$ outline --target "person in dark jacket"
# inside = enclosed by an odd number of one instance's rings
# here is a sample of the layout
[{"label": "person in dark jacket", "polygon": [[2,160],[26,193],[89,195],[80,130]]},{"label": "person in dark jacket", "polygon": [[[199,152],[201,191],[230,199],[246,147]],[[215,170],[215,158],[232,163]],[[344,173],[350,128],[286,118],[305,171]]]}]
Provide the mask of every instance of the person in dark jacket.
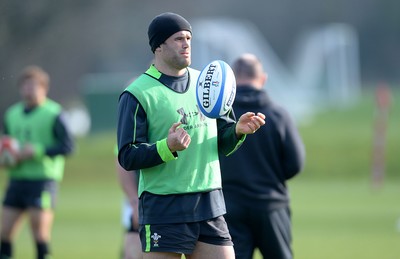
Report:
[{"label": "person in dark jacket", "polygon": [[249,54],[242,54],[232,65],[237,83],[237,89],[236,98],[233,107],[235,113],[238,117],[246,111],[260,112],[266,115],[266,124],[253,135],[248,135],[240,150],[228,157],[221,156],[222,185],[227,209],[226,220],[232,236],[236,257],[242,259],[251,259],[255,248],[259,248],[264,258],[292,258],[291,238],[291,221],[288,190],[285,182],[292,178],[302,170],[305,159],[305,149],[300,136],[291,118],[285,109],[273,103],[263,88],[267,78],[261,63],[256,56]]}]

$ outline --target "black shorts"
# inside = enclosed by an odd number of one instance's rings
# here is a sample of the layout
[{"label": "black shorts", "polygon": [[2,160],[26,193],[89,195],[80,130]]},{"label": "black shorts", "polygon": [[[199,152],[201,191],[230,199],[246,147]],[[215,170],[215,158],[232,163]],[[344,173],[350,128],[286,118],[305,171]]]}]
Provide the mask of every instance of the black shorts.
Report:
[{"label": "black shorts", "polygon": [[233,244],[223,215],[216,218],[204,221],[178,224],[164,224],[140,225],[139,230],[142,247],[142,252],[170,252],[186,254],[192,254],[197,242],[198,241],[210,244],[224,246],[232,246]]},{"label": "black shorts", "polygon": [[10,180],[3,202],[3,206],[21,209],[33,208],[46,209],[53,209],[55,205],[56,197],[58,186],[57,182],[53,180]]}]

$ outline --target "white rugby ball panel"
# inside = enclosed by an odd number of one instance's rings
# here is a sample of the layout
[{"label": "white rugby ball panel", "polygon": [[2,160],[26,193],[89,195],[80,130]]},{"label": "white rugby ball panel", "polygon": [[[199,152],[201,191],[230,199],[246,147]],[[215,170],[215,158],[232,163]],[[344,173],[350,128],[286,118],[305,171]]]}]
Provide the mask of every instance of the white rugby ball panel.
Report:
[{"label": "white rugby ball panel", "polygon": [[215,60],[204,67],[199,76],[197,82],[196,97],[198,105],[202,113],[208,117],[213,118],[217,118],[227,113],[231,109],[236,93],[236,83],[234,73],[228,64],[221,60]]}]

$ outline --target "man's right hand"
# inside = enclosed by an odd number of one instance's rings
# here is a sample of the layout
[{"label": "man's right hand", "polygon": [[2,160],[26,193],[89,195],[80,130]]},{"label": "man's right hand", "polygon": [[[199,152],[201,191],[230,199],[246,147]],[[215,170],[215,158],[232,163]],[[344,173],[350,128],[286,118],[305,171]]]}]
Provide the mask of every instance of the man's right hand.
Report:
[{"label": "man's right hand", "polygon": [[191,139],[188,133],[182,128],[178,128],[181,124],[181,122],[177,122],[179,123],[174,123],[169,130],[167,140],[167,144],[171,152],[181,151],[187,148],[188,148],[189,145],[191,141]]}]

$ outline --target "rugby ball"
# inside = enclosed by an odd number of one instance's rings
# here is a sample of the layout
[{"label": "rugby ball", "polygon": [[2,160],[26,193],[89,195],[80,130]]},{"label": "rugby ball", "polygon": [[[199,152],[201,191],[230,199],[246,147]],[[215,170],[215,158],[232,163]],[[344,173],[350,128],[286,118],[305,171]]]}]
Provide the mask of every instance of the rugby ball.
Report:
[{"label": "rugby ball", "polygon": [[232,107],[236,93],[236,82],[234,74],[230,66],[225,62],[221,60],[214,60],[203,68],[198,78],[196,88],[196,99],[201,112],[206,116],[210,118],[218,118],[227,113]]},{"label": "rugby ball", "polygon": [[17,140],[8,136],[2,136],[0,140],[0,166],[5,166],[7,167],[16,165],[19,149],[19,144]]}]

